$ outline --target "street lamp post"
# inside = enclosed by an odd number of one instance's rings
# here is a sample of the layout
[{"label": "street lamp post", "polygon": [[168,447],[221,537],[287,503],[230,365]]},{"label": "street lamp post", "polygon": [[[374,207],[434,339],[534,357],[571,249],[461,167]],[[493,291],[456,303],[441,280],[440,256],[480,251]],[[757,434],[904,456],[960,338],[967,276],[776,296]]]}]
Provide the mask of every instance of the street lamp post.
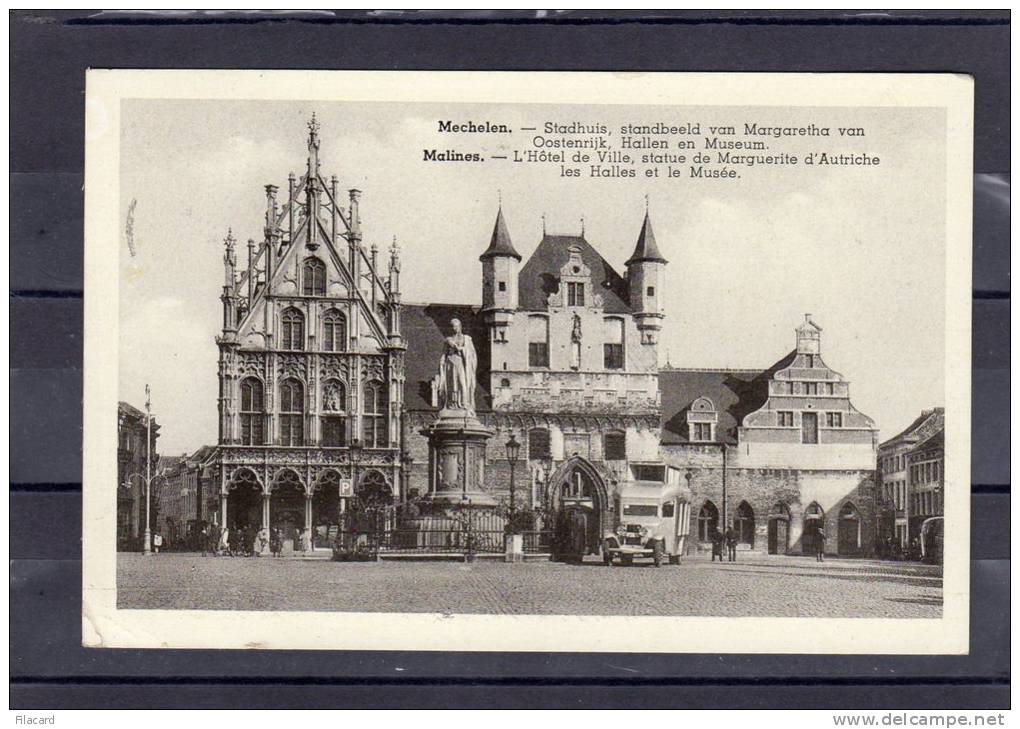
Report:
[{"label": "street lamp post", "polygon": [[515,493],[515,468],[519,456],[521,445],[516,439],[514,434],[511,434],[510,438],[505,445],[506,455],[510,468],[510,495],[509,512],[511,532],[516,534],[516,521],[515,516],[516,512]]},{"label": "street lamp post", "polygon": [[151,434],[152,422],[149,384],[145,384],[146,400],[145,404],[146,412],[146,457],[145,474],[133,473],[125,476],[124,488],[130,488],[130,481],[135,478],[141,479],[145,486],[145,519],[143,541],[143,555],[152,555],[151,510],[151,483],[158,478],[166,478],[162,472],[152,476],[152,456],[151,452],[152,440]]}]

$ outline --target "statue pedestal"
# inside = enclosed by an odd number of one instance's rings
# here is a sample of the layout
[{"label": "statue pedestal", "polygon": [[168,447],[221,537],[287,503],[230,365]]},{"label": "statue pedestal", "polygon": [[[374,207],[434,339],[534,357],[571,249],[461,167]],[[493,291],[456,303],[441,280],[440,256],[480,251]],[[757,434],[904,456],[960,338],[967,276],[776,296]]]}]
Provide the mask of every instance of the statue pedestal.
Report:
[{"label": "statue pedestal", "polygon": [[485,458],[486,444],[495,432],[481,423],[472,411],[460,409],[444,409],[435,422],[422,431],[429,441],[429,493],[422,501],[422,506],[432,513],[440,513],[450,507],[486,508],[495,506],[497,501],[484,491],[485,477]]}]

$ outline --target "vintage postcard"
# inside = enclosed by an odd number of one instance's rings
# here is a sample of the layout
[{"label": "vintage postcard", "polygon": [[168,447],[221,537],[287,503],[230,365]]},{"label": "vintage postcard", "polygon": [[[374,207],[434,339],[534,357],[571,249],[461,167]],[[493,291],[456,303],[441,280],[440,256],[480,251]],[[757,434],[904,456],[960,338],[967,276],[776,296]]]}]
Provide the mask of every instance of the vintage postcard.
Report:
[{"label": "vintage postcard", "polygon": [[950,75],[212,71],[92,70],[87,78],[83,643],[98,647],[384,649],[479,651],[965,653],[968,648],[972,79]]}]

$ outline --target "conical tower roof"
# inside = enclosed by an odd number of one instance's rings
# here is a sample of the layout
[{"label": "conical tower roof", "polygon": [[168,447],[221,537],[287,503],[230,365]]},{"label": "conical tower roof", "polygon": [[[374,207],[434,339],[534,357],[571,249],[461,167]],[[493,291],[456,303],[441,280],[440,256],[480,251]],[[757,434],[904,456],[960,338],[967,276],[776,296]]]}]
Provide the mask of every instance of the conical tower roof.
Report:
[{"label": "conical tower roof", "polygon": [[508,256],[513,257],[520,261],[522,257],[513,246],[509,232],[500,205],[497,215],[489,247],[480,255],[480,260],[484,260],[491,257],[500,256]]},{"label": "conical tower roof", "polygon": [[667,263],[666,259],[663,257],[658,248],[652,228],[647,210],[635,249],[631,257],[627,260],[625,265],[629,266],[634,263],[649,261]]}]

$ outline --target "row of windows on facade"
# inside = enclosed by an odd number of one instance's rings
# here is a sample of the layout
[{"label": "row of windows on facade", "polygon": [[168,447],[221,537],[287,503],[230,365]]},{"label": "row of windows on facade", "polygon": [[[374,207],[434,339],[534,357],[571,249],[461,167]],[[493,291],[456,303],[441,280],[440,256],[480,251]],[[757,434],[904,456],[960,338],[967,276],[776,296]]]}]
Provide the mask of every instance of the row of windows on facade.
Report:
[{"label": "row of windows on facade", "polygon": [[902,510],[905,508],[907,497],[907,486],[906,481],[892,481],[884,484],[885,492],[885,499],[894,504],[895,509]]},{"label": "row of windows on facade", "polygon": [[912,494],[911,514],[919,516],[929,516],[938,514],[942,514],[942,503],[941,494],[933,491],[925,491]]},{"label": "row of windows on facade", "polygon": [[882,467],[885,472],[894,472],[903,470],[905,462],[905,456],[901,454],[899,455],[889,456],[882,458]]},{"label": "row of windows on facade", "polygon": [[[319,349],[323,351],[339,352],[347,349],[347,324],[345,315],[333,308],[322,315],[322,333]],[[305,349],[305,318],[302,312],[293,308],[288,308],[281,315],[281,326],[280,349],[301,351]]]},{"label": "row of windows on facade", "polygon": [[[527,431],[527,455],[529,460],[552,460],[550,430],[543,428],[534,428]],[[626,460],[626,433],[621,431],[610,431],[602,434],[603,460]]]},{"label": "row of windows on facade", "polygon": [[[831,428],[839,428],[843,427],[843,414],[840,412],[825,412],[825,419],[826,427]],[[777,411],[779,427],[794,427],[794,411]],[[804,413],[807,415],[813,414],[811,413]]]},{"label": "row of windows on facade", "polygon": [[796,381],[791,382],[785,381],[773,381],[773,394],[778,395],[807,395],[811,396],[830,395],[836,395],[836,383],[830,382]]},{"label": "row of windows on facade", "polygon": [[[550,349],[549,324],[548,316],[534,314],[529,316],[528,330],[529,340],[528,348],[529,368],[546,368],[550,366],[549,353]],[[625,324],[623,319],[618,317],[605,317],[603,325],[603,365],[605,369],[615,370],[624,368],[624,336]]]},{"label": "row of windows on facade", "polygon": [[[278,446],[302,446],[308,444],[305,429],[305,405],[304,386],[300,381],[288,379],[281,382],[278,415],[279,433]],[[324,413],[319,416],[321,428],[320,445],[327,447],[340,447],[348,445],[347,389],[338,380],[327,380],[323,385]],[[266,445],[266,417],[264,391],[261,381],[254,378],[247,378],[241,382],[240,436],[242,445]],[[386,447],[388,443],[387,413],[388,405],[387,391],[382,383],[375,381],[365,384],[363,389],[361,445],[365,447]]]},{"label": "row of windows on facade", "polygon": [[933,482],[937,482],[940,478],[941,469],[939,461],[931,461],[912,465],[910,471],[910,475],[912,483]]}]

